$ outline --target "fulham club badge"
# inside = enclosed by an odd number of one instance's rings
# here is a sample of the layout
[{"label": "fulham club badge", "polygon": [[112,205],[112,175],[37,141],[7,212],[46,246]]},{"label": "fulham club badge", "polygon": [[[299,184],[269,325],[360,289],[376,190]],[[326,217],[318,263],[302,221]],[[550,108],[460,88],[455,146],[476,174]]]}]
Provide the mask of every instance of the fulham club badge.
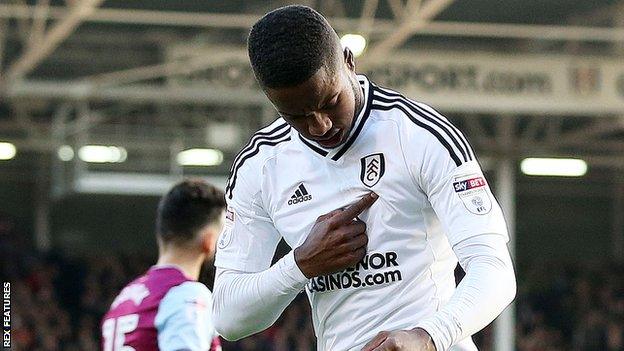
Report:
[{"label": "fulham club badge", "polygon": [[385,162],[383,153],[375,153],[361,158],[361,166],[360,179],[364,185],[368,187],[372,187],[378,183],[381,178],[384,174],[385,170]]}]

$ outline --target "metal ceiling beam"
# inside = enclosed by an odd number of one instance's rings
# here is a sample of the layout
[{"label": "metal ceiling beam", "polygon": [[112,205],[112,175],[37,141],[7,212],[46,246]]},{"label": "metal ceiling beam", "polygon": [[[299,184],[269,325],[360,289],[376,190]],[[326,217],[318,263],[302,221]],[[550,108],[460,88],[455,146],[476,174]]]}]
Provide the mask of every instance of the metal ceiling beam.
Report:
[{"label": "metal ceiling beam", "polygon": [[[270,106],[268,101],[260,90],[255,88],[227,87],[213,87],[207,88],[175,86],[160,86],[141,84],[126,86],[100,87],[92,84],[88,84],[71,81],[52,82],[36,81],[22,81],[11,85],[5,90],[0,92],[0,99],[26,99],[78,101],[82,100],[97,101],[112,101],[139,104],[147,103],[170,104],[196,104],[200,106],[212,105],[225,106]],[[624,109],[619,106],[606,107],[600,104],[587,104],[581,101],[574,105],[558,105],[520,104],[512,106],[505,106],[494,104],[481,104],[475,105],[468,101],[461,103],[450,103],[440,100],[434,104],[449,112],[464,112],[468,109],[476,113],[497,113],[537,114],[543,117],[560,115],[573,116],[592,116],[596,118],[605,118],[624,113]]]},{"label": "metal ceiling beam", "polygon": [[47,12],[49,9],[49,4],[50,0],[39,0],[35,8],[34,16],[33,21],[29,35],[29,38],[27,47],[30,48],[40,45],[43,39],[45,33],[46,27],[47,17]]},{"label": "metal ceiling beam", "polygon": [[[523,39],[611,42],[624,42],[624,28],[589,27],[585,26],[505,24],[501,23],[480,23],[437,21],[433,21],[421,26],[414,34],[467,37],[489,37]],[[189,13],[185,12],[167,11],[132,10],[101,8],[96,10],[84,21],[99,23],[119,23],[143,25],[175,26],[204,28],[249,29],[261,15],[249,14]],[[0,5],[0,18],[11,19],[11,18],[26,19],[34,17],[34,6],[12,5]],[[358,28],[360,19],[355,18],[327,18],[337,31],[352,31]],[[396,21],[377,18],[371,32],[380,34],[393,33],[397,28]],[[61,19],[68,13],[64,8],[51,6],[48,12],[48,19]]]},{"label": "metal ceiling beam", "polygon": [[362,12],[360,18],[359,28],[358,29],[361,35],[368,38],[368,34],[373,30],[373,25],[375,21],[375,15],[379,4],[379,0],[366,0],[363,5]]},{"label": "metal ceiling beam", "polygon": [[[235,13],[231,14],[219,13],[199,13],[172,11],[163,11],[124,9],[100,8],[93,12],[86,20],[91,22],[108,23],[119,23],[153,25],[195,27],[245,28],[251,27],[261,16],[260,14],[243,14]],[[5,18],[32,18],[34,15],[34,6],[12,5],[0,5],[0,17]],[[65,8],[57,6],[51,6],[49,10],[49,17],[57,19],[63,18],[67,12]]]},{"label": "metal ceiling beam", "polygon": [[[18,32],[17,34],[20,38],[22,45],[26,45],[28,40],[29,32],[29,20],[34,17],[34,10],[33,12],[33,16],[31,17],[17,18],[17,26]],[[27,4],[25,0],[12,0],[20,5],[13,6],[22,6],[26,8]],[[33,11],[35,8],[33,6]]]},{"label": "metal ceiling beam", "polygon": [[420,7],[421,0],[408,0],[404,5],[403,0],[387,0],[388,4],[395,19],[400,23],[405,19],[407,14],[412,11],[409,9],[414,9]]},{"label": "metal ceiling beam", "polygon": [[439,21],[430,23],[417,32],[420,34],[458,36],[477,37],[527,39],[552,40],[579,41],[612,42],[624,42],[624,28],[614,28],[552,25],[497,24],[493,23],[474,23],[446,22]]},{"label": "metal ceiling beam", "polygon": [[0,20],[0,78],[2,75],[3,61],[6,42],[7,32],[8,26],[7,22],[9,21],[2,19],[4,20]]},{"label": "metal ceiling beam", "polygon": [[389,53],[398,47],[411,37],[414,32],[426,26],[428,22],[434,18],[451,4],[455,0],[430,0],[419,7],[415,7],[410,9],[400,26],[384,39],[374,45],[364,57],[360,65],[365,67],[367,63]]},{"label": "metal ceiling beam", "polygon": [[29,47],[10,67],[6,73],[5,79],[9,81],[18,79],[26,75],[33,69],[44,59],[65,39],[69,36],[82,21],[92,13],[95,8],[101,4],[104,0],[84,0],[72,8],[67,12],[67,16],[62,19],[52,27],[41,41],[40,45]]},{"label": "metal ceiling beam", "polygon": [[400,22],[403,18],[405,14],[404,13],[404,9],[403,0],[387,0],[387,2],[395,19]]},{"label": "metal ceiling beam", "polygon": [[[329,16],[336,17],[344,17],[345,13],[345,8],[343,2],[340,0],[322,0],[317,3],[318,6],[316,8],[321,12]],[[313,3],[311,7],[315,7]]]},{"label": "metal ceiling beam", "polygon": [[233,60],[240,59],[246,60],[246,51],[243,49],[221,50],[218,52],[212,53],[209,55],[193,57],[188,59],[166,63],[129,69],[86,77],[79,80],[101,86],[105,86],[117,84],[124,84],[178,74],[187,74],[214,66],[225,64]]},{"label": "metal ceiling beam", "polygon": [[25,81],[11,85],[4,91],[0,91],[0,97],[13,98],[57,99],[79,101],[89,100],[96,101],[121,101],[129,103],[187,103],[200,105],[215,104],[226,106],[231,105],[239,106],[244,105],[269,105],[268,101],[260,90],[235,88],[218,88],[202,89],[183,87],[168,87],[144,85],[111,87],[99,87],[91,84],[79,83],[71,81],[65,82],[34,82]]}]

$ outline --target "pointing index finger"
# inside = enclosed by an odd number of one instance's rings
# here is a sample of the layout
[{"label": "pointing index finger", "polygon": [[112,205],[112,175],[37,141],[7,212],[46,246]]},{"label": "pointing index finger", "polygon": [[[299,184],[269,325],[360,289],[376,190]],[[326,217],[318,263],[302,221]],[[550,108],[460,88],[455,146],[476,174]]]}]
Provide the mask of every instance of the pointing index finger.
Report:
[{"label": "pointing index finger", "polygon": [[345,224],[350,222],[358,216],[365,210],[371,206],[378,198],[378,194],[371,192],[366,195],[353,204],[348,207],[344,211],[340,212],[333,217],[335,222],[339,224]]}]

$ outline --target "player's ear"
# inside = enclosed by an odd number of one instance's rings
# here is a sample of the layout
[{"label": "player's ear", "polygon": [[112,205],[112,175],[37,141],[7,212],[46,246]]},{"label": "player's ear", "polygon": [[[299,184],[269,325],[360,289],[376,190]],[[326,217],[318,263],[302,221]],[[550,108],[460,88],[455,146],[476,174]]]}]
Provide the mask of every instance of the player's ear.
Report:
[{"label": "player's ear", "polygon": [[344,62],[349,70],[355,72],[355,57],[352,51],[347,47],[346,46],[343,50]]},{"label": "player's ear", "polygon": [[216,242],[218,235],[215,230],[212,226],[207,226],[203,231],[202,235],[201,244],[201,249],[204,254],[211,255],[213,254],[216,248]]}]

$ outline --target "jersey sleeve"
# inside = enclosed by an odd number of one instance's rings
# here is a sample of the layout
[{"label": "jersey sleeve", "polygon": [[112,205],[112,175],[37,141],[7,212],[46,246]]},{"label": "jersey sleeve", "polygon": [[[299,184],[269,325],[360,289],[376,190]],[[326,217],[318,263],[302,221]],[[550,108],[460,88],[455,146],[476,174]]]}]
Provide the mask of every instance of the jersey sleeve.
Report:
[{"label": "jersey sleeve", "polygon": [[[222,268],[231,269],[243,272],[258,272],[269,268],[274,254],[281,237],[263,206],[258,174],[253,177],[246,176],[249,174],[241,173],[230,198],[226,198],[227,204],[225,224],[217,242],[217,250],[215,260],[215,266]],[[242,171],[250,172],[250,167]]]},{"label": "jersey sleeve", "polygon": [[204,351],[209,349],[216,334],[211,316],[212,306],[212,297],[207,287],[200,283],[189,281],[172,288],[169,291],[161,301],[154,323],[158,333],[158,348],[163,351],[176,350]]},{"label": "jersey sleeve", "polygon": [[508,240],[506,224],[501,209],[494,196],[470,146],[463,135],[442,116],[427,106],[428,110],[438,118],[439,123],[427,129],[409,125],[402,136],[403,148],[407,165],[414,180],[426,195],[430,203],[447,234],[450,244],[454,245],[465,239],[482,234],[501,234]]}]

